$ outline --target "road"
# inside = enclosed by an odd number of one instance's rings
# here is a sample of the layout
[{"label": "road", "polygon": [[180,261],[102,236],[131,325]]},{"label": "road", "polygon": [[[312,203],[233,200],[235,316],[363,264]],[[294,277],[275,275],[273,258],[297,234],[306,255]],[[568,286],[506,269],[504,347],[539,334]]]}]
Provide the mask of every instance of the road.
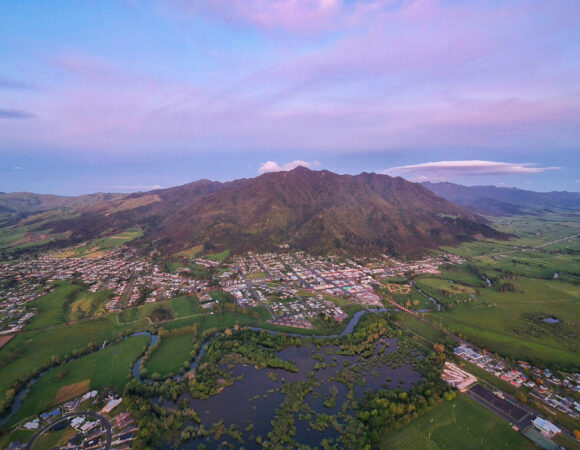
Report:
[{"label": "road", "polygon": [[236,266],[237,271],[240,276],[245,282],[247,287],[250,291],[254,297],[254,299],[264,306],[268,311],[271,315],[272,319],[275,319],[275,315],[269,304],[266,302],[261,301],[261,300],[258,295],[253,292],[253,290],[252,281],[247,278],[242,270],[239,266]]},{"label": "road", "polygon": [[472,257],[476,259],[500,255],[506,255],[512,253],[530,251],[534,251],[538,249],[558,243],[580,237],[580,233],[573,235],[569,236],[552,241],[532,247],[518,247],[511,250],[502,251],[485,254]]},{"label": "road", "polygon": [[54,426],[59,423],[67,419],[74,417],[80,416],[84,416],[99,420],[105,429],[106,437],[105,449],[107,450],[111,449],[112,445],[112,426],[110,422],[106,417],[94,412],[88,411],[83,412],[76,412],[68,414],[55,421],[50,423],[46,425],[35,434],[25,446],[25,450],[31,450],[33,447],[35,442],[41,435]]}]

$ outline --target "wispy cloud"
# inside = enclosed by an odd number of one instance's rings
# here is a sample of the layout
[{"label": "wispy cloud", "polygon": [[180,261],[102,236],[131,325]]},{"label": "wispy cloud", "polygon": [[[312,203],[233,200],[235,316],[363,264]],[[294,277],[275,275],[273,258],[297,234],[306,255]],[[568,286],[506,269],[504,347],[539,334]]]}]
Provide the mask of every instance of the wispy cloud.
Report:
[{"label": "wispy cloud", "polygon": [[258,169],[258,173],[261,174],[271,172],[288,171],[300,166],[307,167],[315,167],[319,165],[318,161],[311,162],[299,160],[295,160],[285,164],[280,165],[274,161],[267,161],[262,163]]},{"label": "wispy cloud", "polygon": [[0,119],[27,119],[35,117],[33,114],[24,111],[12,109],[0,109]]},{"label": "wispy cloud", "polygon": [[[163,55],[163,64],[149,60],[139,51],[123,51],[124,60],[109,50],[59,50],[49,61],[62,80],[28,101],[41,120],[2,123],[10,143],[45,149],[57,147],[74,153],[95,149],[104,152],[169,151],[177,153],[254,150],[275,160],[292,150],[311,151],[319,154],[396,151],[420,148],[434,151],[434,160],[437,149],[461,148],[514,149],[574,148],[580,140],[580,92],[576,86],[580,69],[567,61],[578,59],[578,31],[570,3],[556,1],[547,9],[533,2],[458,2],[420,0],[165,0],[164,11],[180,11],[179,34],[220,17],[227,24],[218,31],[211,59],[200,48],[198,61],[184,48],[160,40],[151,55]],[[256,39],[256,29],[310,29],[333,29],[331,35],[303,40],[278,36]],[[238,48],[248,49],[244,56],[237,55]],[[231,22],[245,25],[232,30]],[[228,43],[238,40],[234,51]],[[478,157],[473,152],[460,158]]]},{"label": "wispy cloud", "polygon": [[26,90],[34,88],[33,87],[33,85],[28,83],[16,80],[4,78],[0,78],[0,89]]},{"label": "wispy cloud", "polygon": [[382,173],[392,176],[402,176],[417,181],[441,181],[450,179],[460,176],[512,175],[527,174],[535,174],[550,170],[556,170],[560,167],[539,167],[533,163],[511,163],[491,161],[473,160],[467,161],[442,161],[394,167],[382,171]]},{"label": "wispy cloud", "polygon": [[[247,25],[267,29],[284,29],[295,32],[306,33],[333,28],[344,23],[344,19],[354,13],[359,2],[355,2],[350,5],[342,0],[214,0],[210,1],[202,0],[166,0],[165,3],[171,7],[192,15],[207,14],[226,22],[241,25]],[[382,0],[365,2],[367,10],[372,6],[387,2]]]},{"label": "wispy cloud", "polygon": [[12,170],[19,171],[23,170],[23,167],[19,166],[14,166],[13,165]]}]

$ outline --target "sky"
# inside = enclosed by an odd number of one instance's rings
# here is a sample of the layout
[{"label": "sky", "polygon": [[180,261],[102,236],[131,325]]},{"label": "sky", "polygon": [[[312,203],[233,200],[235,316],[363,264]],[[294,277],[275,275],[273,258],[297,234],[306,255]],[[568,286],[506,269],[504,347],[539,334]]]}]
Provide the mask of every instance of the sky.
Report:
[{"label": "sky", "polygon": [[178,185],[204,178],[222,181],[255,176],[268,171],[287,170],[299,165],[342,173],[377,172],[418,181],[448,181],[461,184],[510,186],[541,191],[557,190],[580,191],[580,2],[576,0],[131,0],[5,0],[0,3],[0,192],[26,191],[72,195],[99,192],[133,192]]}]

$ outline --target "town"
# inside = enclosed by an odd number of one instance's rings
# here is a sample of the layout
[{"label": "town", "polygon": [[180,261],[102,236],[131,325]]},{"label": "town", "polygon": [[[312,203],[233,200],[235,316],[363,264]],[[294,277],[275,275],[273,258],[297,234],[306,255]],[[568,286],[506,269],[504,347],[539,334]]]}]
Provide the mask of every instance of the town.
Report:
[{"label": "town", "polygon": [[[339,308],[324,299],[323,295],[338,297],[344,296],[366,307],[382,307],[381,298],[372,289],[381,279],[408,274],[435,273],[441,264],[462,264],[462,258],[452,255],[431,256],[419,261],[403,262],[387,256],[364,263],[349,259],[341,262],[334,257],[314,257],[303,252],[283,253],[248,254],[236,257],[215,277],[216,287],[232,295],[239,306],[246,307],[265,304],[270,312],[274,323],[310,328],[309,320],[321,314],[342,321],[347,315]],[[198,257],[190,261],[183,259],[172,274],[130,248],[123,247],[104,252],[95,257],[66,257],[71,252],[67,250],[12,264],[0,264],[0,335],[10,335],[20,331],[36,313],[29,303],[51,291],[53,282],[59,280],[81,280],[91,292],[111,291],[111,297],[104,308],[109,312],[119,311],[144,303],[152,303],[182,295],[198,295],[203,306],[210,308],[217,304],[208,293],[212,288],[207,279],[195,278],[188,266],[215,267],[220,263]]]}]

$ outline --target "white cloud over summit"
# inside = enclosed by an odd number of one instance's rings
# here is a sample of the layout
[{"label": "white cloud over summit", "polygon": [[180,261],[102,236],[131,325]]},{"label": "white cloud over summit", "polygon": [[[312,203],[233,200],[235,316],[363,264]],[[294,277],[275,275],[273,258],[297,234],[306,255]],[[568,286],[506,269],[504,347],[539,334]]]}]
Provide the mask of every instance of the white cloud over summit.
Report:
[{"label": "white cloud over summit", "polygon": [[315,167],[319,165],[318,161],[311,162],[300,160],[295,160],[285,164],[280,165],[274,161],[268,161],[261,163],[257,173],[261,174],[270,172],[289,171],[295,168],[300,166],[307,167]]}]

